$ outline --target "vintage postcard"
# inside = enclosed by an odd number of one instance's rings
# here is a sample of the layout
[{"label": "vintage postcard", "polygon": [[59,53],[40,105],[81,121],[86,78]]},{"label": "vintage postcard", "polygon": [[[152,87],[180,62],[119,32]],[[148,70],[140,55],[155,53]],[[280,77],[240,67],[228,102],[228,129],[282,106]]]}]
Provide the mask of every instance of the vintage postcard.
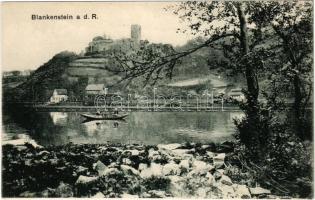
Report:
[{"label": "vintage postcard", "polygon": [[313,1],[288,1],[241,1],[111,2],[5,2],[1,3],[2,17],[1,43],[2,51],[2,130],[1,134],[2,164],[1,196],[8,198],[28,197],[33,198],[53,197],[72,198],[200,198],[208,199],[253,198],[313,198]]}]

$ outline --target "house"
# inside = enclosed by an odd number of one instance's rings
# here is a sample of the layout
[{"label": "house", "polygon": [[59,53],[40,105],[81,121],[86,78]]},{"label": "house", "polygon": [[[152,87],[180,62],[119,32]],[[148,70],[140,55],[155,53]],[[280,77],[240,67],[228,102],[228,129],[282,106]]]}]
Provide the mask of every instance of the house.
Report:
[{"label": "house", "polygon": [[87,95],[92,95],[107,94],[107,89],[104,84],[91,84],[87,85],[87,86],[85,90]]},{"label": "house", "polygon": [[231,90],[228,94],[230,98],[240,101],[244,100],[245,98],[244,93],[243,95],[242,89],[238,88],[234,89],[231,89]]},{"label": "house", "polygon": [[66,89],[54,89],[53,95],[51,96],[50,101],[52,103],[58,103],[63,101],[67,101],[68,100],[67,91]]}]

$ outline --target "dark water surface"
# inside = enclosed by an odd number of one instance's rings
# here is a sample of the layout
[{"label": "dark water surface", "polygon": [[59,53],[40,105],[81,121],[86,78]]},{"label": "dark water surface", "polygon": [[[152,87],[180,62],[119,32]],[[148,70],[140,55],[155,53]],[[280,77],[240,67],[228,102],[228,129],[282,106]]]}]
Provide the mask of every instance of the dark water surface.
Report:
[{"label": "dark water surface", "polygon": [[83,123],[84,119],[79,113],[73,112],[31,112],[25,113],[16,112],[12,113],[3,113],[3,129],[2,140],[7,141],[16,138],[24,137],[35,140],[39,144],[44,146],[49,145],[61,145],[69,142],[78,143],[103,143],[107,142],[120,143],[135,143],[152,144],[167,143],[198,142],[204,143],[213,142],[221,142],[234,139],[232,135],[235,131],[235,127],[233,123],[233,118],[238,118],[242,116],[242,112],[131,112],[125,121],[92,121]]}]

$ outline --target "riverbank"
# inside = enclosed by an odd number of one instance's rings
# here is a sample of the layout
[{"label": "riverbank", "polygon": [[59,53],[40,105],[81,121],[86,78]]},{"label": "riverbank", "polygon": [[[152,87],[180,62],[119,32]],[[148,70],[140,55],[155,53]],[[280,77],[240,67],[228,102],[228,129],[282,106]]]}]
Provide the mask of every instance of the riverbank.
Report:
[{"label": "riverbank", "polygon": [[143,145],[107,144],[88,144],[76,145],[71,143],[63,146],[35,147],[31,144],[17,145],[3,145],[3,197],[127,197],[141,197],[145,198],[156,197],[179,197],[202,198],[251,198],[260,197],[269,198],[274,197],[269,190],[251,186],[247,179],[235,182],[227,175],[231,172],[231,165],[226,162],[229,155],[233,150],[233,143],[226,142],[220,145],[209,144],[205,145],[190,143],[147,146]]}]

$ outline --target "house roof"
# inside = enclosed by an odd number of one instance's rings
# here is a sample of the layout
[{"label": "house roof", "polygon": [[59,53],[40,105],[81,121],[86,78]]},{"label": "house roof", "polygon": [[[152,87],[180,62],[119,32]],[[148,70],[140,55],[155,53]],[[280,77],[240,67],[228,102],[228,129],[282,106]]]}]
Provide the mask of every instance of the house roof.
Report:
[{"label": "house roof", "polygon": [[58,95],[67,95],[67,90],[65,89],[55,89],[55,91],[56,91]]},{"label": "house roof", "polygon": [[104,86],[104,84],[89,84],[88,86],[87,84],[86,90],[99,91],[103,90]]}]

